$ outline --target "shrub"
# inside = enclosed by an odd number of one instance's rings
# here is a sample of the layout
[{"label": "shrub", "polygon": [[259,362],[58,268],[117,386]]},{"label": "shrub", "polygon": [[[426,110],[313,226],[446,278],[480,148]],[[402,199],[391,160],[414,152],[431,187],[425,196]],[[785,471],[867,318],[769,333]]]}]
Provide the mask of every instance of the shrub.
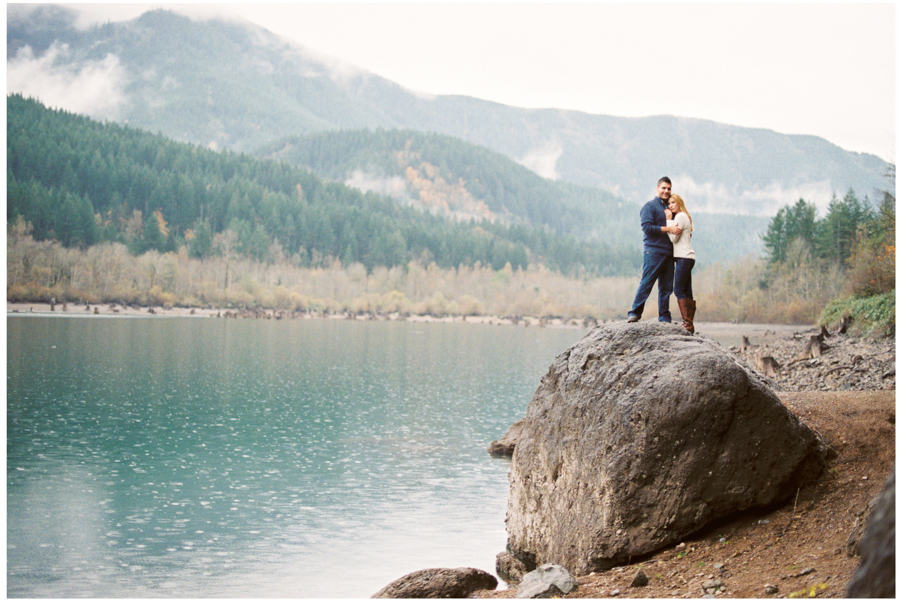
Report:
[{"label": "shrub", "polygon": [[393,290],[383,296],[380,305],[381,309],[389,313],[399,312],[400,313],[407,312],[409,308],[409,302],[404,294],[396,290]]},{"label": "shrub", "polygon": [[819,324],[826,325],[836,325],[844,316],[852,317],[851,328],[853,332],[863,336],[876,337],[893,337],[895,333],[896,305],[895,290],[883,294],[863,297],[858,295],[833,301],[824,309],[819,318]]},{"label": "shrub", "polygon": [[887,292],[895,289],[896,267],[895,259],[896,249],[894,245],[866,240],[859,245],[850,261],[851,267],[848,273],[848,280],[853,294],[861,296],[870,296]]}]

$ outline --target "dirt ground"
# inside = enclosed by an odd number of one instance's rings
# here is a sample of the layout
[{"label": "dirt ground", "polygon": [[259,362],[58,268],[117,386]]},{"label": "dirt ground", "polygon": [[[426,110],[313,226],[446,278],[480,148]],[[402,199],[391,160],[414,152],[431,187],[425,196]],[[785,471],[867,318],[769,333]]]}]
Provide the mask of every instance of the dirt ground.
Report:
[{"label": "dirt ground", "polygon": [[[745,513],[730,517],[675,546],[627,566],[579,577],[579,587],[564,598],[697,598],[712,594],[716,597],[747,598],[843,597],[860,559],[851,552],[862,532],[867,506],[878,493],[895,460],[895,390],[878,391],[778,392],[783,402],[809,426],[818,432],[837,455],[829,464],[828,472],[816,483],[800,489],[796,496],[777,508]],[[515,598],[514,586],[504,590],[476,592],[473,598]],[[645,587],[634,587],[630,585],[640,569],[650,581]]]}]

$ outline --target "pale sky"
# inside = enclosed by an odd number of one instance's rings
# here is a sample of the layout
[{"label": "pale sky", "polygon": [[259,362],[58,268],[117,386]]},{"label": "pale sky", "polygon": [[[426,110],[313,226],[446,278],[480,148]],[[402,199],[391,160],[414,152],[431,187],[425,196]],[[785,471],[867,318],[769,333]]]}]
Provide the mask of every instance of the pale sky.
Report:
[{"label": "pale sky", "polygon": [[191,15],[228,14],[241,17],[312,50],[337,58],[414,90],[434,94],[460,94],[519,107],[570,109],[616,116],[676,115],[794,134],[815,134],[848,150],[871,153],[891,161],[895,159],[897,9],[893,1],[866,3],[752,3],[648,4],[588,2],[573,4],[549,3],[298,3],[135,4],[131,3],[71,4],[96,21],[130,19],[152,8],[170,8]]}]

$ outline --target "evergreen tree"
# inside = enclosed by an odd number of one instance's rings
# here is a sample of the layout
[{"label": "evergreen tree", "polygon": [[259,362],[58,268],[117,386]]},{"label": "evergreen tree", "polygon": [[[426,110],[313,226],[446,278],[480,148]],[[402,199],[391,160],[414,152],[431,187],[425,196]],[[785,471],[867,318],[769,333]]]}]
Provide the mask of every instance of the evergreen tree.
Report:
[{"label": "evergreen tree", "polygon": [[190,255],[193,257],[202,259],[212,255],[213,249],[213,232],[206,220],[196,220],[194,227],[191,231],[191,236],[187,243]]},{"label": "evergreen tree", "polygon": [[795,205],[780,208],[769,224],[766,234],[762,236],[770,264],[782,262],[786,259],[788,249],[793,241],[799,238],[804,240],[810,246],[814,245],[816,229],[815,207],[812,203],[808,203],[801,198]]},{"label": "evergreen tree", "polygon": [[857,198],[854,192],[851,188],[841,201],[837,195],[833,195],[826,217],[817,224],[817,232],[816,247],[819,257],[838,263],[845,268],[858,238],[860,227],[864,228],[872,218],[871,212],[868,207]]},{"label": "evergreen tree", "polygon": [[143,253],[150,250],[163,251],[165,250],[166,239],[160,227],[160,224],[156,214],[152,213],[144,218],[144,226],[142,236],[138,241],[137,246],[138,253]]}]

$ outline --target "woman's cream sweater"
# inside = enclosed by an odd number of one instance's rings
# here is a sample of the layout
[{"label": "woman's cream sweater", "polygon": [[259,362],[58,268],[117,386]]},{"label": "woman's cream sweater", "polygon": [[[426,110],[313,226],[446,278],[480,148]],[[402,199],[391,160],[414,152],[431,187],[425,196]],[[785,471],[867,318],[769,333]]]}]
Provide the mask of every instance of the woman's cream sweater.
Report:
[{"label": "woman's cream sweater", "polygon": [[668,235],[673,244],[673,254],[675,258],[684,258],[695,259],[695,253],[691,245],[692,225],[690,218],[683,211],[675,215],[673,220],[667,220],[666,225],[671,226],[678,225],[682,230],[681,234],[677,235],[670,233]]}]

